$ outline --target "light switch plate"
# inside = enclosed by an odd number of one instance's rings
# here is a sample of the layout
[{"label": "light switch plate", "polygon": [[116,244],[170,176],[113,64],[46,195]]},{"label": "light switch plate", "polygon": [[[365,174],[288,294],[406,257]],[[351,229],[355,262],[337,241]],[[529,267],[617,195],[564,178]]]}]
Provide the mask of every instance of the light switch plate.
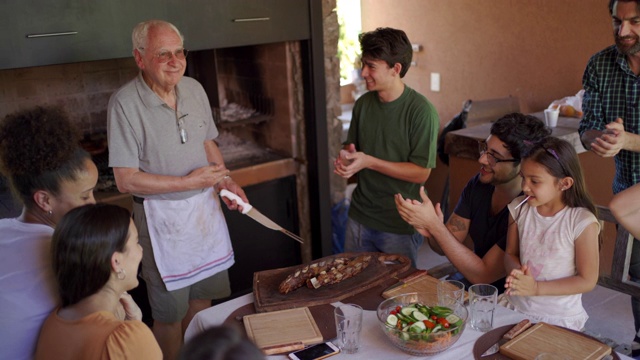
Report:
[{"label": "light switch plate", "polygon": [[439,92],[440,90],[440,74],[438,73],[431,73],[431,82],[430,80],[431,91],[435,92]]}]

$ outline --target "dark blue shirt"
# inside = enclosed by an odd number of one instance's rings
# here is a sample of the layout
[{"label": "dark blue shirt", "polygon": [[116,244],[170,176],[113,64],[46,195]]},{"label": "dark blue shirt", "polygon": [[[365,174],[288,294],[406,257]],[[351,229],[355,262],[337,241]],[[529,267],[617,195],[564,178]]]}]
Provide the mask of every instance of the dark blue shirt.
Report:
[{"label": "dark blue shirt", "polygon": [[[506,206],[497,214],[491,216],[491,209],[492,195],[495,189],[493,185],[483,183],[479,181],[479,174],[471,179],[465,187],[453,212],[463,218],[470,220],[469,235],[473,241],[474,249],[474,253],[481,258],[496,244],[504,251],[506,247],[507,232],[509,217],[509,212]],[[504,278],[503,278],[491,284],[497,287],[501,294],[504,290]]]}]

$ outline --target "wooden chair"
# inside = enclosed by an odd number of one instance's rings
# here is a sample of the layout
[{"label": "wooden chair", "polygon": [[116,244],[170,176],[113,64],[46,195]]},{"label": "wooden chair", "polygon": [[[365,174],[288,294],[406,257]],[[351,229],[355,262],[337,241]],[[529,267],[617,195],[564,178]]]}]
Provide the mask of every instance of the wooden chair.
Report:
[{"label": "wooden chair", "polygon": [[[634,238],[627,230],[620,226],[608,207],[601,206],[597,206],[598,212],[598,218],[601,223],[601,227],[604,231],[604,222],[611,223],[617,226],[615,241],[611,266],[609,274],[601,273],[598,280],[598,285],[618,291],[640,299],[640,284],[634,282],[630,280],[628,274],[631,254]],[[607,242],[606,238],[603,242]]]}]

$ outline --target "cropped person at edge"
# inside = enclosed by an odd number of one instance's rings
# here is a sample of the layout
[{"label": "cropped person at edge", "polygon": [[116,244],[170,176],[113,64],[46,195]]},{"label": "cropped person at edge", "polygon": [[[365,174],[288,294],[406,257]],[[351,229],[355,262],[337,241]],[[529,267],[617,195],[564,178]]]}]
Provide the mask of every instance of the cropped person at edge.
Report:
[{"label": "cropped person at edge", "polygon": [[[640,182],[640,110],[637,105],[640,101],[640,28],[640,1],[610,0],[608,6],[612,21],[615,44],[608,47],[593,55],[586,66],[583,77],[583,87],[585,91],[583,99],[583,107],[584,115],[580,123],[579,130],[583,146],[601,157],[615,157],[615,175],[612,187],[614,195]],[[640,358],[640,299],[632,297],[631,304],[636,334],[632,343],[632,357]],[[640,242],[634,241],[629,267],[629,274],[632,281],[640,282]]]},{"label": "cropped person at edge", "polygon": [[[520,173],[521,155],[533,144],[550,135],[550,129],[546,128],[543,122],[535,117],[518,113],[513,113],[504,116],[492,124],[489,137],[479,143],[480,156],[478,160],[480,166],[479,173],[467,183],[452,214],[445,225],[444,216],[439,205],[435,206],[421,189],[421,201],[402,198],[400,194],[396,195],[396,206],[402,218],[412,225],[426,237],[431,248],[436,252],[447,257],[459,272],[451,277],[462,281],[467,286],[479,283],[491,283],[503,293],[506,275],[504,262],[509,216],[507,205],[522,192]],[[463,242],[469,235],[473,243],[472,251]]]},{"label": "cropped person at edge", "polygon": [[354,105],[352,118],[346,142],[334,164],[334,172],[346,179],[357,174],[358,183],[353,193],[345,235],[345,251],[377,251],[402,254],[411,259],[413,266],[416,266],[417,250],[423,242],[422,236],[401,219],[394,205],[393,194],[400,193],[407,197],[417,197],[420,186],[427,180],[436,163],[436,145],[439,127],[439,119],[436,109],[425,97],[406,85],[402,80],[409,68],[413,52],[408,38],[402,30],[387,28],[379,28],[374,31],[361,34],[360,39],[362,54],[362,74],[369,92],[361,96]]},{"label": "cropped person at edge", "polygon": [[[244,191],[228,175],[221,152],[214,140],[218,135],[207,96],[201,85],[192,78],[184,77],[187,52],[184,48],[182,35],[174,25],[160,20],[150,20],[136,25],[132,32],[133,54],[140,71],[136,77],[112,95],[108,107],[109,166],[113,167],[116,183],[120,192],[134,194],[133,216],[144,251],[142,262],[142,276],[146,283],[154,321],[152,330],[167,360],[175,359],[182,344],[184,330],[197,312],[211,306],[212,299],[223,298],[231,294],[227,270],[235,261],[227,227],[217,194],[222,189],[227,189],[247,201]],[[225,202],[229,209],[240,209],[236,203],[225,198]]]},{"label": "cropped person at edge", "polygon": [[58,109],[38,107],[9,114],[0,124],[0,168],[8,180],[13,193],[23,206],[19,217],[0,219],[0,300],[0,357],[8,359],[33,359],[39,332],[45,319],[60,302],[50,260],[50,243],[54,227],[67,212],[78,206],[95,203],[93,193],[98,177],[98,171],[89,154],[79,147],[79,134],[64,113]]}]

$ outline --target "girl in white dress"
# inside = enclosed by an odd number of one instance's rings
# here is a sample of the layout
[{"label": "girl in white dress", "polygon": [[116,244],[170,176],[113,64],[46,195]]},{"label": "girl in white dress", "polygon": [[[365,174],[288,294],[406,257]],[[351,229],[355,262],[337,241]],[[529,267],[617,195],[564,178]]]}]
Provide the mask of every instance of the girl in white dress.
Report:
[{"label": "girl in white dress", "polygon": [[592,290],[597,283],[599,258],[598,240],[600,227],[596,217],[596,209],[586,189],[582,170],[573,145],[561,139],[549,137],[532,146],[531,150],[523,156],[521,171],[523,196],[516,198],[508,207],[511,215],[505,257],[505,265],[507,274],[505,295],[501,300],[501,304],[525,314],[535,322],[542,321],[580,331],[589,318],[581,303],[581,294]]}]

